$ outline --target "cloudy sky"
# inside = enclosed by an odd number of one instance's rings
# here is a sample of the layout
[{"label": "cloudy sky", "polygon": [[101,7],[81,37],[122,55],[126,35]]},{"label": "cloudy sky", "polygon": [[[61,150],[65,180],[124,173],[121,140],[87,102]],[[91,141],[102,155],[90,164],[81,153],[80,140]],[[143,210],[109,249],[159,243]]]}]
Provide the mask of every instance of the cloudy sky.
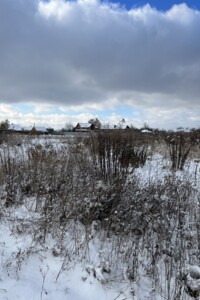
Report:
[{"label": "cloudy sky", "polygon": [[186,127],[200,127],[200,1],[188,1],[184,2],[168,0],[136,1],[132,0],[122,1],[75,0],[71,1],[59,0],[0,0],[0,120],[9,119],[10,123],[20,124],[25,126],[34,124],[61,128],[67,123],[86,122],[92,117],[97,117],[104,123],[116,124],[123,118],[130,124],[140,127],[146,122],[153,127],[167,128]]}]

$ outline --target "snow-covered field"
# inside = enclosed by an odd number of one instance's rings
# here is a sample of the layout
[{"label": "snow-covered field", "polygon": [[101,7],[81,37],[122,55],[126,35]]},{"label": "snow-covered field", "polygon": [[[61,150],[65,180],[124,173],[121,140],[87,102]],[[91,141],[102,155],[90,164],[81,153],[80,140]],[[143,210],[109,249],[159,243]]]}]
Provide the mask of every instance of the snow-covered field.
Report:
[{"label": "snow-covered field", "polygon": [[[1,245],[0,243],[1,263],[0,292],[0,299],[28,299],[32,300],[39,299],[58,299],[81,300],[106,299],[131,299],[129,291],[129,285],[125,283],[121,283],[110,276],[108,283],[104,283],[101,269],[96,260],[95,265],[93,259],[96,257],[91,257],[91,261],[80,260],[78,255],[70,259],[64,250],[57,249],[56,241],[50,236],[46,242],[40,245],[34,242],[30,234],[19,231],[20,222],[6,222],[2,220],[0,230]],[[93,256],[98,256],[98,250],[93,247]]]},{"label": "snow-covered field", "polygon": [[157,300],[179,300],[199,299],[200,281],[200,207],[199,203],[200,189],[200,169],[198,155],[187,160],[183,171],[172,171],[170,160],[161,152],[151,152],[144,165],[129,170],[123,175],[107,181],[100,178],[98,169],[82,142],[67,138],[57,138],[23,139],[18,137],[14,141],[0,145],[1,172],[0,177],[1,190],[0,239],[0,299],[66,300],[142,300],[146,299]]}]

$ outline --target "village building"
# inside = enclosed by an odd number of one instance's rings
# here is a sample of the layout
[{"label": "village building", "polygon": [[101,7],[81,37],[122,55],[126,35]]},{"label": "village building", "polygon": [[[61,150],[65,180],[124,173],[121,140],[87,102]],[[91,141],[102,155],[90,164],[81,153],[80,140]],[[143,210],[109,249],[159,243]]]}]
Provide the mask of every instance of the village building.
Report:
[{"label": "village building", "polygon": [[83,132],[92,131],[97,128],[95,126],[93,123],[79,123],[74,127],[74,131],[78,132],[82,131]]}]

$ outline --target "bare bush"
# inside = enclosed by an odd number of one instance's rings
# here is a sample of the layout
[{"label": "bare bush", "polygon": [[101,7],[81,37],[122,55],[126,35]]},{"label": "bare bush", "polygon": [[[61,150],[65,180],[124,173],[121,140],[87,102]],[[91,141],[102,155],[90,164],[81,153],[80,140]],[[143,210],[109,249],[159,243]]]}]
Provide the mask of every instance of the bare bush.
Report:
[{"label": "bare bush", "polygon": [[109,181],[114,178],[118,178],[128,173],[130,167],[132,169],[145,165],[146,160],[149,153],[149,144],[146,140],[139,138],[137,134],[135,134],[131,131],[125,132],[121,130],[117,130],[115,131],[101,131],[97,134],[90,137],[89,144],[93,160],[93,164],[96,169],[97,173],[104,178],[104,181]]},{"label": "bare bush", "polygon": [[[175,172],[169,171],[162,179],[155,182],[149,180],[147,185],[141,184],[141,175],[136,175],[135,168],[144,166],[149,152],[149,140],[136,136],[131,132],[108,132],[92,135],[84,140],[79,138],[61,147],[56,147],[49,143],[36,143],[30,140],[25,150],[22,145],[8,145],[0,148],[0,177],[2,201],[7,210],[28,203],[33,211],[34,218],[29,225],[34,244],[44,244],[50,234],[57,242],[61,254],[65,259],[65,263],[76,255],[81,259],[86,258],[89,251],[89,245],[91,240],[98,236],[102,250],[101,255],[101,261],[105,266],[105,261],[109,263],[109,272],[116,272],[122,276],[121,271],[125,265],[126,269],[124,276],[132,283],[140,280],[141,272],[145,273],[152,281],[152,288],[158,289],[164,299],[184,299],[186,292],[180,288],[187,263],[192,265],[200,263],[199,256],[195,254],[200,252],[199,191],[190,180],[179,178]],[[171,154],[173,170],[182,169],[194,142],[187,135],[174,134],[165,138]],[[20,224],[26,223],[20,220]]]},{"label": "bare bush", "polygon": [[172,169],[175,170],[183,170],[186,161],[192,148],[196,145],[198,141],[193,133],[177,132],[170,132],[172,133],[167,133],[167,136],[165,136],[165,141],[167,145],[169,152],[170,157],[172,164]]}]

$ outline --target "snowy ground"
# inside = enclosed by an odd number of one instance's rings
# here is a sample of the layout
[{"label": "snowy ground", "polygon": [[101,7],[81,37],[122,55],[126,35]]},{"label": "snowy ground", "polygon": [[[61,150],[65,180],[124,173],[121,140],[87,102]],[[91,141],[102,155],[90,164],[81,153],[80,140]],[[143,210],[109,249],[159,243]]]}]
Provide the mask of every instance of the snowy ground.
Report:
[{"label": "snowy ground", "polygon": [[[199,203],[200,169],[199,161],[194,159],[190,160],[186,163],[184,171],[171,172],[170,167],[170,162],[160,154],[154,153],[147,161],[143,167],[138,168],[127,177],[127,181],[131,182],[135,177],[139,178],[139,183],[142,188],[151,187],[158,182],[165,183],[166,179],[172,178],[170,182],[180,182],[180,191],[183,184],[188,181],[194,189],[189,200],[184,198],[182,205],[187,207],[187,211],[177,211],[177,218],[184,218],[183,229],[173,223],[174,219],[170,220],[168,225],[172,230],[170,243],[172,248],[163,237],[163,244],[158,250],[159,237],[162,238],[162,233],[158,232],[156,225],[159,220],[161,225],[163,216],[155,215],[155,219],[148,221],[152,223],[143,236],[134,233],[128,237],[115,234],[109,236],[94,223],[90,225],[83,225],[79,221],[69,220],[64,229],[55,226],[44,236],[40,224],[45,221],[36,206],[36,196],[28,196],[19,203],[7,208],[1,204],[0,232],[0,299],[11,300],[15,299],[26,300],[111,300],[182,300],[199,299],[199,295],[191,297],[185,290],[185,285],[195,291],[200,289],[200,270],[197,265],[199,261],[198,227]],[[29,151],[41,151],[41,147],[50,152],[54,150],[62,152],[67,152],[69,142],[55,138],[50,141],[46,139],[32,139],[30,143],[22,141],[20,145],[2,145],[0,151],[1,159],[15,159],[24,162],[29,159]],[[178,256],[181,252],[181,247],[185,247],[183,267],[177,267],[179,260]],[[162,189],[154,195],[163,203],[168,192],[162,194]],[[131,220],[134,229],[140,228],[136,219]],[[5,192],[1,192],[2,200]],[[134,274],[130,273],[134,269]]]},{"label": "snowy ground", "polygon": [[[29,300],[45,299],[52,300],[56,299],[61,300],[65,299],[70,300],[98,300],[131,299],[129,284],[125,282],[121,283],[113,278],[109,275],[105,278],[98,263],[98,249],[93,244],[89,255],[92,259],[80,262],[80,257],[77,255],[70,260],[64,250],[60,251],[52,237],[49,237],[45,243],[41,244],[34,242],[31,232],[25,233],[20,221],[16,215],[9,213],[9,221],[1,219],[0,232],[1,274],[0,279],[0,299],[5,300],[17,299],[24,300],[31,299]],[[32,226],[27,222],[27,226]]]}]

